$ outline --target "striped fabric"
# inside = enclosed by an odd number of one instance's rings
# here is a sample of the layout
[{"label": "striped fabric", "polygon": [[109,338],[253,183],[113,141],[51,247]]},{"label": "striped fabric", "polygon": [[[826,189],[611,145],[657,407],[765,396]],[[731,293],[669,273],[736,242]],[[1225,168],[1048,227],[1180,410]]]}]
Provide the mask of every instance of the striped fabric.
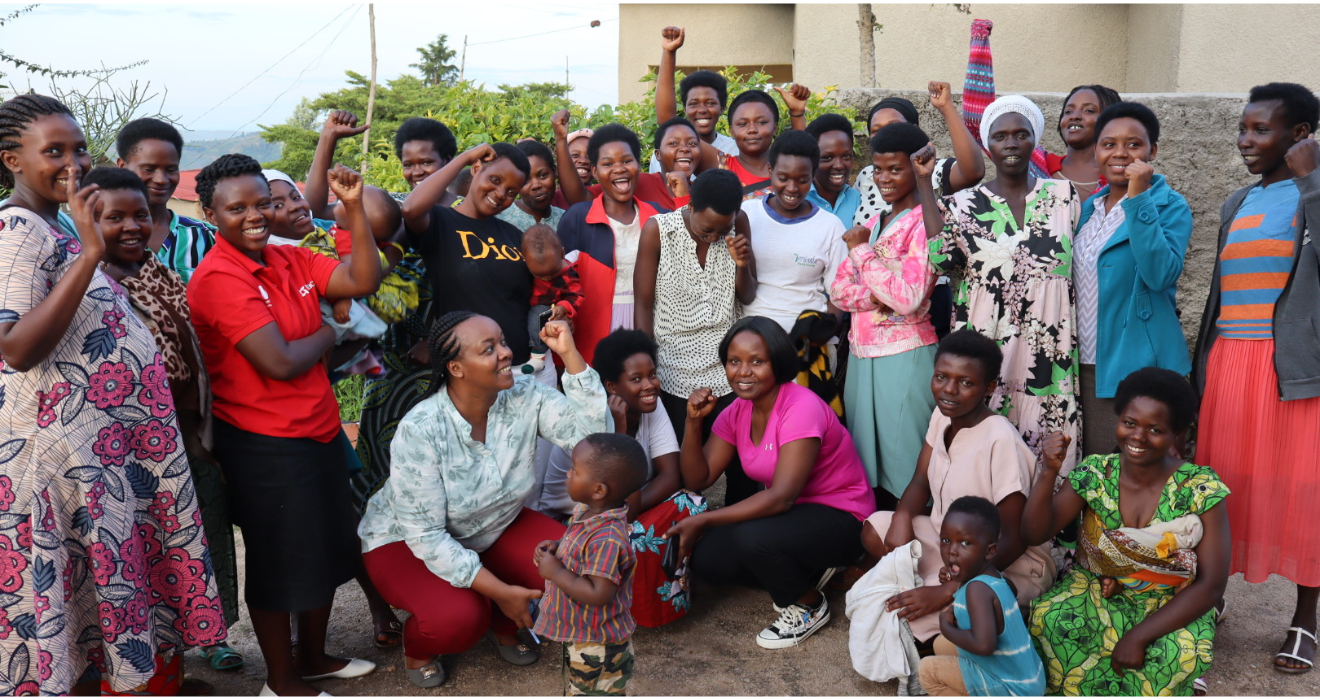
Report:
[{"label": "striped fabric", "polygon": [[1256,340],[1272,338],[1274,307],[1286,284],[1292,267],[1295,248],[1299,191],[1294,180],[1287,180],[1265,187],[1254,188],[1245,198],[1230,228],[1226,244],[1220,253],[1221,311],[1216,323],[1220,334],[1226,338]]},{"label": "striped fabric", "polygon": [[203,258],[215,245],[215,229],[208,224],[186,217],[182,217],[171,210],[170,234],[162,243],[155,256],[168,267],[178,273],[186,285]]},{"label": "striped fabric", "polygon": [[1119,227],[1125,222],[1125,211],[1121,205],[1126,195],[1110,211],[1106,211],[1104,198],[1096,200],[1094,213],[1080,230],[1074,240],[1073,276],[1076,299],[1076,313],[1080,351],[1079,357],[1081,364],[1096,365],[1098,306],[1099,289],[1097,264],[1100,254]]},{"label": "striped fabric", "polygon": [[629,526],[626,519],[627,507],[623,506],[589,517],[585,516],[586,506],[579,503],[558,546],[556,554],[570,571],[580,576],[596,576],[614,582],[618,587],[614,596],[606,605],[587,605],[575,601],[551,581],[546,582],[539,616],[533,629],[540,637],[563,642],[618,643],[628,641],[637,626],[632,614],[632,582],[636,560],[629,541]]},{"label": "striped fabric", "polygon": [[972,23],[970,48],[965,78],[962,103],[964,122],[971,133],[978,134],[983,111],[995,98],[995,84],[993,72],[993,61],[989,43],[990,32],[993,26],[993,21],[977,19]]}]

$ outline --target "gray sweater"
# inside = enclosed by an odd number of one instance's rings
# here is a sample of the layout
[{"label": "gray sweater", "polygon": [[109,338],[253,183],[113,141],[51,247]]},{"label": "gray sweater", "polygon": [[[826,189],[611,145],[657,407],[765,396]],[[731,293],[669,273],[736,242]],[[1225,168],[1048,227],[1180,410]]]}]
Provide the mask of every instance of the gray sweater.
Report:
[{"label": "gray sweater", "polygon": [[[1320,168],[1306,176],[1295,179],[1300,193],[1298,238],[1292,268],[1286,285],[1274,308],[1273,333],[1275,344],[1274,363],[1279,382],[1279,398],[1284,401],[1320,397],[1320,252],[1314,243],[1309,228],[1313,225],[1320,229]],[[1217,258],[1195,353],[1194,378],[1199,392],[1205,392],[1206,367],[1211,348],[1219,335],[1216,324],[1220,309],[1220,263]],[[1229,230],[1247,193],[1259,182],[1235,192],[1222,206],[1218,250],[1223,251]]]}]

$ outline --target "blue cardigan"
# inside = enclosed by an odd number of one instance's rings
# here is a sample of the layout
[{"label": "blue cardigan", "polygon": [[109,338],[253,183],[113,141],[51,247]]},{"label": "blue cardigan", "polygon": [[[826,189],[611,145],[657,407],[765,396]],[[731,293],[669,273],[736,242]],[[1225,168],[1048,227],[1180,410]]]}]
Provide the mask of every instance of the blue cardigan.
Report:
[{"label": "blue cardigan", "polygon": [[[1164,176],[1156,174],[1146,192],[1121,202],[1126,219],[1104,246],[1097,261],[1099,296],[1098,304],[1095,395],[1099,398],[1113,398],[1120,381],[1133,371],[1152,365],[1186,375],[1192,370],[1189,351],[1177,311],[1177,283],[1183,270],[1184,258],[1193,228],[1192,213],[1184,197],[1169,187]],[[1109,194],[1108,185],[1084,202],[1077,228],[1078,233],[1094,213],[1095,203]]]}]

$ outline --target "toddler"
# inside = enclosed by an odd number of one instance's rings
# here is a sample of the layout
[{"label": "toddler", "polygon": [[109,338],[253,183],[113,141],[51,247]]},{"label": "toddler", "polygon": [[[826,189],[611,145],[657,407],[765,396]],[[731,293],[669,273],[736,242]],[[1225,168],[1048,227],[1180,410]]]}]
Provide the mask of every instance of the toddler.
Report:
[{"label": "toddler", "polygon": [[630,638],[636,626],[631,610],[635,558],[629,542],[626,499],[643,485],[648,473],[646,453],[634,438],[619,433],[595,433],[581,440],[572,452],[572,466],[566,477],[567,493],[577,504],[564,536],[557,542],[544,540],[535,550],[534,561],[546,583],[541,612],[533,630],[537,635],[563,643],[570,695],[624,695],[635,662]]},{"label": "toddler", "polygon": [[534,279],[528,322],[531,345],[531,359],[520,369],[523,374],[535,374],[545,366],[546,347],[540,339],[540,330],[548,320],[572,319],[582,298],[580,278],[573,263],[565,259],[565,251],[554,230],[544,224],[536,224],[526,229],[521,244],[521,253]]},{"label": "toddler", "polygon": [[953,603],[940,614],[940,635],[934,642],[935,655],[921,660],[918,671],[922,685],[931,696],[1041,696],[1045,689],[1044,668],[1030,637],[1014,593],[1005,578],[991,563],[997,553],[1000,530],[1000,512],[989,500],[975,496],[964,496],[953,501],[940,528],[940,551],[949,580],[960,583]]}]

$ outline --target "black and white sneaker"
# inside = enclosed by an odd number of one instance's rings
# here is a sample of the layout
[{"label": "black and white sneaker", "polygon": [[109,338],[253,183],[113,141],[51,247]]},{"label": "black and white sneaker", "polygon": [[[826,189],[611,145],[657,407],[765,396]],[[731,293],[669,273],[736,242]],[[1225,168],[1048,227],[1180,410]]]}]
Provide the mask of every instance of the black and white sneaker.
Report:
[{"label": "black and white sneaker", "polygon": [[783,608],[777,621],[760,632],[756,639],[757,644],[763,648],[772,649],[788,648],[799,644],[827,623],[830,618],[828,603],[823,596],[818,606],[811,607],[795,604]]},{"label": "black and white sneaker", "polygon": [[[832,567],[824,570],[821,577],[815,585],[814,589],[824,595],[824,590],[833,576],[844,569],[844,567]],[[782,613],[784,608],[772,602],[772,607],[776,613]]]}]

